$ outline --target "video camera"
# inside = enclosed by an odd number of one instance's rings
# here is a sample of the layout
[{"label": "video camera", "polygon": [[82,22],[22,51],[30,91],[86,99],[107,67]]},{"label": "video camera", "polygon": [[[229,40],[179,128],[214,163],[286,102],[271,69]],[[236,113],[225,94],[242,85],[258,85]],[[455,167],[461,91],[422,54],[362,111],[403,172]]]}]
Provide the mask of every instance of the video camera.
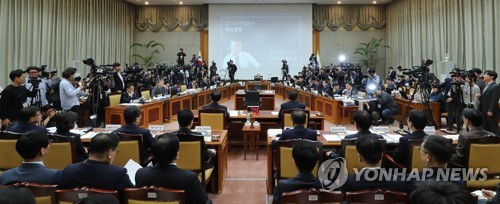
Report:
[{"label": "video camera", "polygon": [[110,75],[114,72],[112,66],[113,65],[101,65],[99,66],[95,65],[95,63],[94,59],[90,58],[87,59],[82,61],[84,64],[90,66],[91,66],[91,72],[93,76],[105,76]]},{"label": "video camera", "polygon": [[56,75],[58,71],[54,69],[50,71],[46,71],[46,69],[47,65],[41,65],[40,69],[39,69],[42,73],[42,77],[47,78],[50,76],[54,76]]}]

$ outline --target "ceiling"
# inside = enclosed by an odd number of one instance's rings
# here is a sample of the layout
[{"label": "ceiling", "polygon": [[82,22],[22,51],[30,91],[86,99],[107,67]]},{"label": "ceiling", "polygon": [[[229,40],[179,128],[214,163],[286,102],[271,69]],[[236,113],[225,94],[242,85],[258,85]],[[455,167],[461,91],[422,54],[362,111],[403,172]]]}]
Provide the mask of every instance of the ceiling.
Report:
[{"label": "ceiling", "polygon": [[[145,2],[148,2],[148,5],[180,5],[179,2],[183,2],[183,5],[191,5],[214,4],[278,4],[283,3],[290,4],[302,4],[306,3],[308,4],[312,3],[319,4],[337,4],[338,1],[341,1],[341,4],[373,4],[373,0],[126,0],[126,1],[136,5],[145,5]],[[379,4],[386,4],[394,0],[374,0]]]}]

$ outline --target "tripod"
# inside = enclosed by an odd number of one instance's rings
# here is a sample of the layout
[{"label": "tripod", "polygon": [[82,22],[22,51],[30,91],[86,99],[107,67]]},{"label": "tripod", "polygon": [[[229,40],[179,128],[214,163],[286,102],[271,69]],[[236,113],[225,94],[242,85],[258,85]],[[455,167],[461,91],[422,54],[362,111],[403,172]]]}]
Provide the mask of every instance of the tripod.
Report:
[{"label": "tripod", "polygon": [[[430,107],[429,94],[428,84],[424,82],[419,82],[421,83],[415,83],[414,87],[412,87],[415,91],[418,85],[419,88],[420,86],[420,90],[419,90],[424,110],[423,110],[426,115],[431,116],[429,119],[431,123],[435,128],[436,131],[438,129],[436,121],[437,120],[433,117],[433,113]],[[403,130],[405,124],[406,126],[407,124],[405,119],[409,117],[408,116],[410,111],[407,111],[404,116],[399,123],[399,128]],[[406,110],[409,110],[410,106],[412,103],[414,99],[416,92],[417,91],[413,92],[407,104],[406,105]]]}]

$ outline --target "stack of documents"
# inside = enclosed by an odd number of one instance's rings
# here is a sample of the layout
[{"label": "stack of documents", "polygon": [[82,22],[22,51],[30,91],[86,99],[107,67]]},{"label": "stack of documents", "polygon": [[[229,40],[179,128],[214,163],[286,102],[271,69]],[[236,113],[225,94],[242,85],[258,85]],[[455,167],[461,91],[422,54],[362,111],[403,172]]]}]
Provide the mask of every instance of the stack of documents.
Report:
[{"label": "stack of documents", "polygon": [[268,129],[267,133],[269,137],[275,137],[277,135],[282,133],[282,129]]}]

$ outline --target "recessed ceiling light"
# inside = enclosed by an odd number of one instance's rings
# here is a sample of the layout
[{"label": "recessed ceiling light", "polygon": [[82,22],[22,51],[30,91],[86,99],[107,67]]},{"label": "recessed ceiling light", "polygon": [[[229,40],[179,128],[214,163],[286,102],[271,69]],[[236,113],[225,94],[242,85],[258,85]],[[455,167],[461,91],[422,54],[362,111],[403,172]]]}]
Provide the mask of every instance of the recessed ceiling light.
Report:
[{"label": "recessed ceiling light", "polygon": [[341,4],[341,1],[336,2],[339,4]]},{"label": "recessed ceiling light", "polygon": [[182,5],[184,3],[182,1],[178,3]]},{"label": "recessed ceiling light", "polygon": [[146,5],[148,5],[150,3],[146,1],[145,4]]},{"label": "recessed ceiling light", "polygon": [[373,1],[373,4],[376,4],[377,2],[378,1]]}]

